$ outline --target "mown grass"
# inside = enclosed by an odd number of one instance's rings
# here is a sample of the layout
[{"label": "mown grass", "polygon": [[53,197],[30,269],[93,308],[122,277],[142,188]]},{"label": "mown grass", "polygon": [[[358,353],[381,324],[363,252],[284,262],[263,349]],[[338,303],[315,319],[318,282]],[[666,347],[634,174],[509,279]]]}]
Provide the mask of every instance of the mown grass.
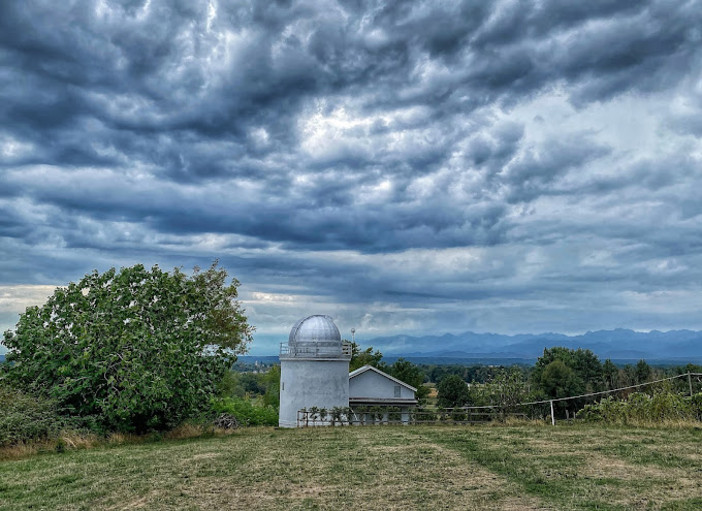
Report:
[{"label": "mown grass", "polygon": [[551,509],[592,509],[693,510],[702,509],[702,430],[693,428],[676,429],[587,426],[518,426],[460,426],[311,428],[305,430],[243,429],[228,436],[97,447],[0,462],[0,510],[48,509],[69,510],[163,509],[168,510],[240,509],[261,510],[342,509],[501,509],[508,510]]}]

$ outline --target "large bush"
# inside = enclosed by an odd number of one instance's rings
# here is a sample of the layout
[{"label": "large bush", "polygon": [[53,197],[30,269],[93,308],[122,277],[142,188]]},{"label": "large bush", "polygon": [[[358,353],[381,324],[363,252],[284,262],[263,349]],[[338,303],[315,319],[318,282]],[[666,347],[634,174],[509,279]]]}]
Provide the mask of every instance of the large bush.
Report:
[{"label": "large bush", "polygon": [[169,274],[154,266],[150,271],[140,265],[116,271],[112,269],[100,275],[97,271],[64,288],[58,288],[43,307],[29,307],[21,316],[15,332],[6,331],[3,342],[9,351],[7,358],[11,365],[3,377],[30,393],[55,399],[64,414],[94,419],[105,429],[142,432],[151,429],[167,429],[205,410],[219,382],[232,363],[236,353],[244,349],[251,336],[251,330],[237,301],[237,281],[226,284],[227,272],[213,266],[206,272],[196,271],[189,277],[177,269]]},{"label": "large bush", "polygon": [[587,405],[577,413],[577,418],[590,422],[599,422],[613,424],[636,424],[674,421],[699,420],[702,416],[702,394],[697,394],[691,397],[685,397],[671,391],[661,391],[651,395],[644,393],[631,393],[626,400],[618,400],[611,396],[602,400],[598,403]]},{"label": "large bush", "polygon": [[216,414],[220,414],[224,413],[235,417],[240,425],[253,426],[265,425],[278,426],[278,411],[272,405],[258,404],[252,400],[248,400],[237,398],[226,397],[212,400],[211,405],[212,411]]},{"label": "large bush", "polygon": [[57,402],[48,398],[39,398],[8,388],[0,386],[0,447],[24,442],[32,440],[38,440],[56,436],[60,431],[69,425],[68,421],[58,413]]}]

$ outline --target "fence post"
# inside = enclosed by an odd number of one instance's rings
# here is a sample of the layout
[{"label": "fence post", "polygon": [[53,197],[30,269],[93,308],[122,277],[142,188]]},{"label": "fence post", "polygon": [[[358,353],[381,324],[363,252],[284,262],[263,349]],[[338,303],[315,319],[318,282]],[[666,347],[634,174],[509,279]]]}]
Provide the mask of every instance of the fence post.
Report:
[{"label": "fence post", "polygon": [[550,402],[551,419],[552,425],[553,426],[555,426],[555,418],[553,400],[550,401]]},{"label": "fence post", "polygon": [[693,393],[693,389],[692,385],[691,374],[692,373],[688,372],[688,379],[690,395],[692,398]]}]

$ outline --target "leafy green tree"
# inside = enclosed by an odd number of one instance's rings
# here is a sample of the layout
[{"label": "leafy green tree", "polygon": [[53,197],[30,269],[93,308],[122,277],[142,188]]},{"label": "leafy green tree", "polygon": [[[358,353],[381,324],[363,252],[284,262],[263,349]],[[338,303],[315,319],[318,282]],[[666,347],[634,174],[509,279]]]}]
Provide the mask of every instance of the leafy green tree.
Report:
[{"label": "leafy green tree", "polygon": [[451,408],[464,406],[468,403],[469,397],[468,387],[463,379],[457,375],[448,375],[441,380],[437,386],[437,405],[442,408]]},{"label": "leafy green tree", "polygon": [[589,392],[601,390],[603,386],[602,377],[602,365],[598,358],[591,350],[581,349],[574,350],[563,347],[544,348],[544,353],[536,362],[532,375],[532,380],[538,387],[543,380],[542,375],[548,365],[557,360],[561,361],[564,364],[573,372],[574,381],[579,381],[578,389]]},{"label": "leafy green tree", "polygon": [[498,372],[504,368],[479,364],[468,366],[457,364],[439,365],[432,364],[423,366],[430,382],[437,383],[446,376],[450,374],[457,374],[465,381],[473,383],[485,383],[491,380]]},{"label": "leafy green tree", "polygon": [[606,390],[611,390],[617,388],[619,383],[619,370],[613,362],[610,359],[606,359],[602,367],[602,372],[604,384]]},{"label": "leafy green tree", "polygon": [[370,365],[384,371],[387,366],[382,362],[383,354],[378,350],[373,351],[373,347],[369,347],[362,351],[356,342],[351,343],[352,349],[352,354],[350,362],[350,372],[366,365]]},{"label": "leafy green tree", "polygon": [[652,369],[645,360],[642,359],[635,365],[634,370],[635,380],[636,384],[646,383],[652,379]]},{"label": "leafy green tree", "polygon": [[266,387],[261,377],[258,373],[250,372],[243,372],[238,375],[239,386],[240,385],[244,391],[244,395],[263,395],[266,391]]},{"label": "leafy green tree", "polygon": [[485,385],[491,395],[490,404],[499,404],[503,410],[513,410],[517,404],[527,401],[527,389],[523,374],[518,368],[514,367],[507,370],[503,370],[499,372],[491,382]]},{"label": "leafy green tree", "polygon": [[270,368],[267,372],[262,375],[262,381],[265,388],[263,399],[264,404],[272,406],[277,410],[279,408],[280,396],[281,367],[278,363]]},{"label": "leafy green tree", "polygon": [[541,387],[549,398],[559,398],[572,396],[584,393],[584,384],[581,378],[569,367],[560,359],[556,359],[545,367],[541,375]]},{"label": "leafy green tree", "polygon": [[95,270],[78,282],[56,290],[42,307],[30,307],[21,315],[15,331],[5,331],[3,341],[9,350],[8,359],[12,364],[3,378],[29,392],[54,398],[65,413],[81,417],[103,428],[130,431],[168,428],[206,409],[220,382],[238,353],[243,352],[251,338],[252,330],[236,298],[238,283],[235,279],[227,285],[227,273],[215,263],[205,272],[196,268],[191,277],[176,269],[169,274],[155,266],[149,271],[142,265],[99,273]]}]

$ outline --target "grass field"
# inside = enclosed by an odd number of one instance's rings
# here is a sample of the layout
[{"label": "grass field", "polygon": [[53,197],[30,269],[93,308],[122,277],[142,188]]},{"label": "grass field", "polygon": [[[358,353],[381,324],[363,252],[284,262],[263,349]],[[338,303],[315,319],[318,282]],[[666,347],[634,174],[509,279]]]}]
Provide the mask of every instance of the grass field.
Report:
[{"label": "grass field", "polygon": [[229,436],[101,447],[0,462],[0,510],[81,510],[156,509],[175,510],[232,509],[263,510],[328,509],[493,509],[516,510],[545,509],[635,509],[702,510],[702,428],[653,429],[607,428],[596,426],[528,426],[417,427],[313,428],[304,430],[244,429]]}]

